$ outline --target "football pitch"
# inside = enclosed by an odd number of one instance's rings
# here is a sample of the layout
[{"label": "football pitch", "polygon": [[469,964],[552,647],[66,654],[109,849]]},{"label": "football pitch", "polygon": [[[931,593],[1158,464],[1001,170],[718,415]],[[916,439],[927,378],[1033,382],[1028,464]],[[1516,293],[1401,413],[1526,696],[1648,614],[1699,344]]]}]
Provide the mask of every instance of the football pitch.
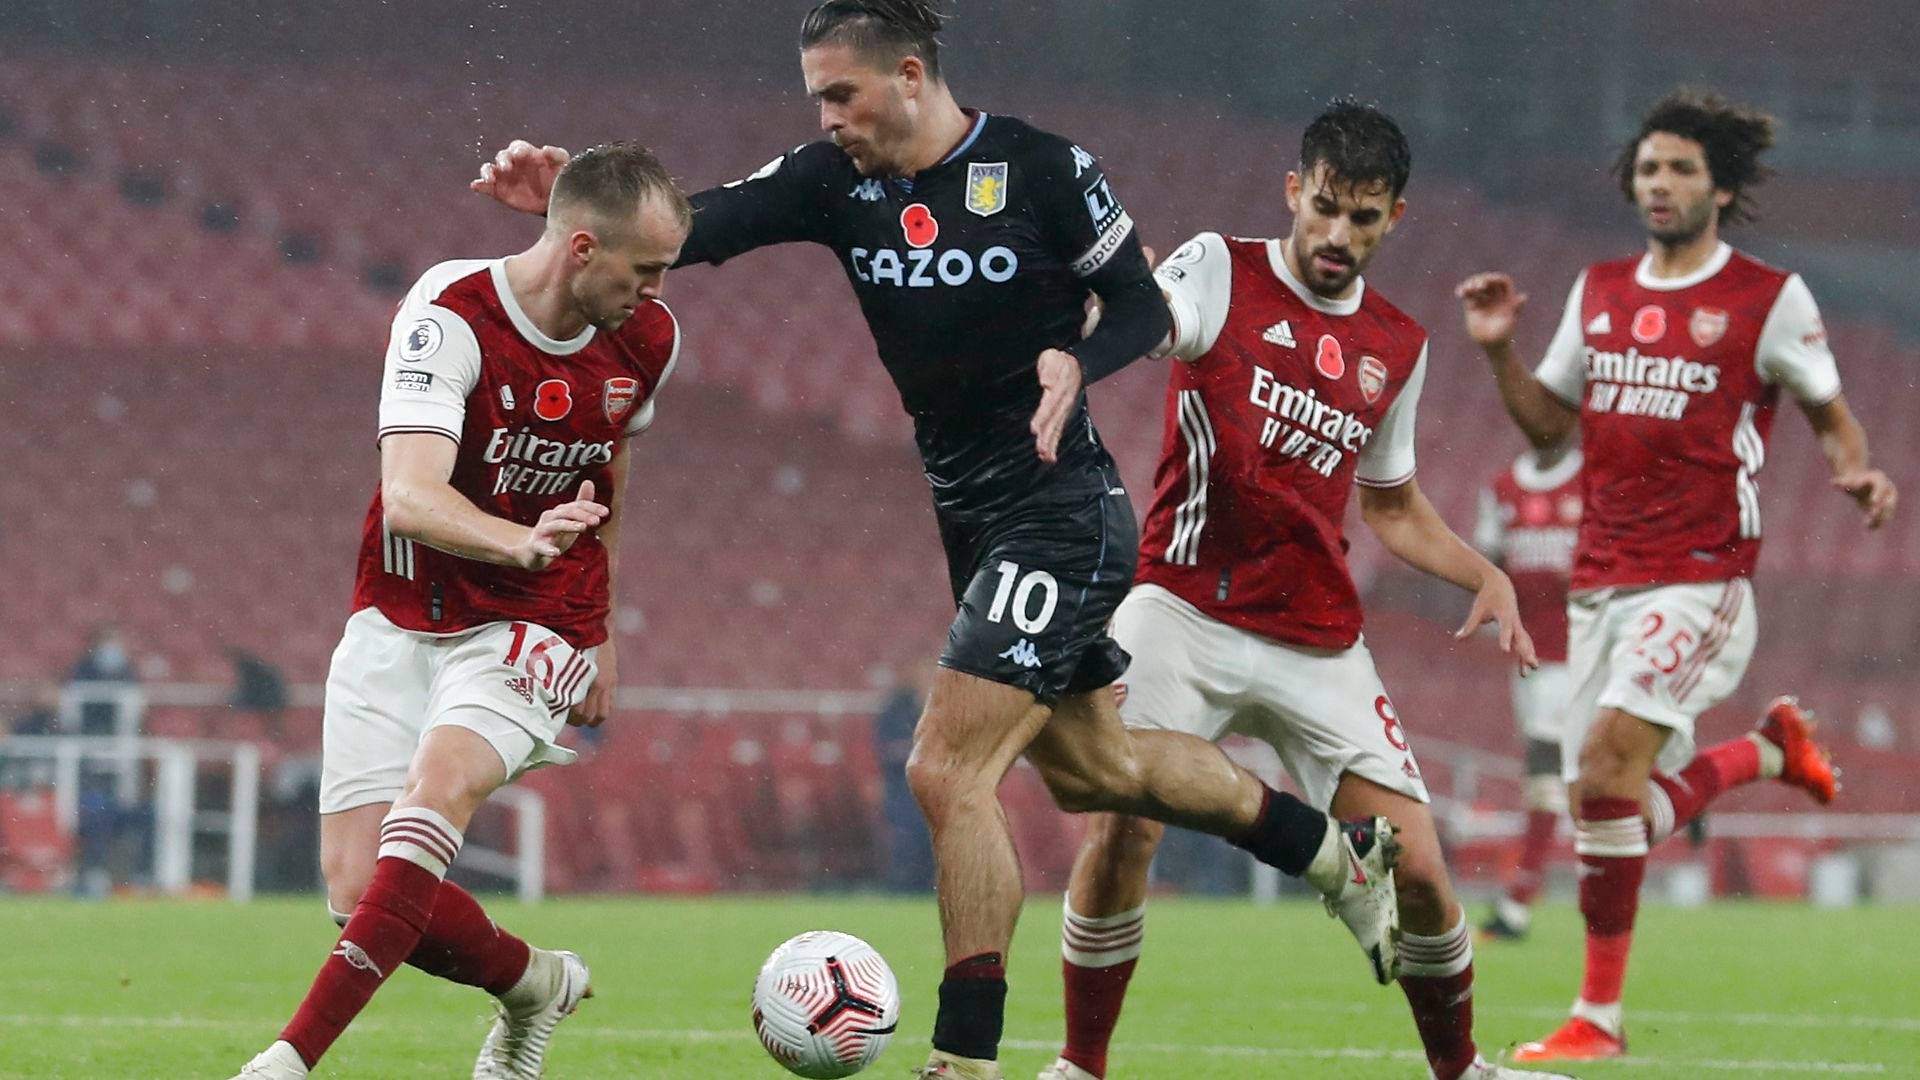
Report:
[{"label": "football pitch", "polygon": [[[221,902],[0,900],[5,966],[0,982],[0,1078],[224,1078],[273,1038],[336,935],[317,897],[234,906]],[[1569,1068],[1580,1077],[1658,1078],[1879,1076],[1920,1078],[1920,964],[1910,946],[1914,908],[1818,911],[1796,906],[1722,904],[1702,909],[1645,908],[1629,983],[1629,1060]],[[596,996],[560,1028],[548,1067],[554,1080],[639,1077],[777,1079],[784,1076],[750,1034],[747,999],[759,962],[780,940],[807,928],[841,929],[869,939],[895,966],[906,998],[900,1035],[867,1077],[900,1077],[924,1058],[940,966],[932,901],[807,897],[561,900],[530,908],[492,902],[498,920],[540,944],[578,949],[593,967]],[[1424,1078],[1427,1074],[1399,991],[1370,984],[1357,949],[1317,907],[1300,901],[1267,908],[1236,901],[1158,900],[1149,906],[1146,951],[1115,1043],[1114,1080],[1220,1080],[1245,1077]],[[466,1077],[489,1017],[483,994],[405,970],[392,980],[329,1056],[319,1077]],[[1579,917],[1565,905],[1545,908],[1529,943],[1479,947],[1477,995],[1481,1047],[1490,1054],[1554,1027],[1578,986]],[[1004,1061],[1008,1077],[1025,1080],[1053,1058],[1060,1027],[1056,899],[1028,907],[1014,952]]]}]

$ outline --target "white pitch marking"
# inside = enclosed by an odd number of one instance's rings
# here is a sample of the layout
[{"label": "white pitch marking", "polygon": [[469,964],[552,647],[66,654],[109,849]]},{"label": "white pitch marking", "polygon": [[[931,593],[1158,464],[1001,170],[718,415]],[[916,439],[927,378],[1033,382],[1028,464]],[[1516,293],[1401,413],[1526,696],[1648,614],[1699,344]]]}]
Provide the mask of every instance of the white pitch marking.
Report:
[{"label": "white pitch marking", "polygon": [[[1115,1052],[1180,1056],[1184,1055],[1252,1059],[1425,1061],[1423,1055],[1415,1051],[1353,1048],[1270,1047],[1205,1044],[1122,1042],[1116,1044]],[[1889,1067],[1878,1063],[1763,1060],[1659,1058],[1633,1055],[1607,1063],[1615,1068],[1680,1068],[1737,1073],[1852,1074],[1885,1074]],[[37,1027],[54,1026],[85,1028],[107,1027],[224,1030],[248,1030],[269,1028],[273,1021],[227,1020],[188,1017],[62,1016],[0,1014],[0,1025]],[[750,1043],[755,1039],[748,1029],[640,1029],[604,1026],[569,1026],[565,1030],[569,1038],[631,1042]],[[1054,1051],[1059,1045],[1057,1040],[1003,1039],[1003,1047],[1026,1051]],[[371,1022],[355,1024],[351,1030],[360,1032],[418,1030],[412,1025]]]}]

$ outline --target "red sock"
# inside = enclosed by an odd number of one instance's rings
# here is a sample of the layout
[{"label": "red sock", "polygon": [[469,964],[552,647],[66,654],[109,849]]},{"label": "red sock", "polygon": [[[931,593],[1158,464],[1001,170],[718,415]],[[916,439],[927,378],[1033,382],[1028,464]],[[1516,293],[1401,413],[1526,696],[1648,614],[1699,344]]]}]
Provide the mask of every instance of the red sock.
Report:
[{"label": "red sock", "polygon": [[1559,815],[1554,811],[1535,809],[1528,812],[1517,868],[1507,891],[1508,898],[1519,905],[1530,905],[1537,896],[1543,881],[1543,869],[1553,846]]},{"label": "red sock", "polygon": [[1433,1075],[1440,1080],[1456,1080],[1478,1057],[1473,1034],[1472,988],[1473,984],[1472,949],[1463,912],[1457,926],[1441,935],[1430,936],[1407,933],[1402,937],[1400,985],[1408,1001]]},{"label": "red sock", "polygon": [[315,1065],[388,977],[414,951],[429,920],[440,877],[408,859],[388,856],[378,859],[374,877],[345,927],[335,949],[323,965],[312,986],[279,1038],[291,1044],[310,1068]]},{"label": "red sock", "polygon": [[497,997],[511,989],[526,972],[530,957],[529,945],[496,925],[473,896],[453,883],[442,880],[435,895],[430,917],[419,944],[405,962],[429,974],[461,984],[478,987]]},{"label": "red sock", "polygon": [[1591,797],[1580,800],[1575,846],[1581,866],[1579,906],[1587,925],[1587,961],[1580,999],[1592,1004],[1611,1004],[1620,1001],[1640,887],[1645,873],[1647,834],[1638,803],[1630,798]]},{"label": "red sock", "polygon": [[1715,798],[1727,791],[1758,779],[1760,774],[1759,748],[1750,739],[1743,736],[1700,751],[1678,774],[1653,773],[1646,810],[1651,843],[1657,844],[1693,819]]},{"label": "red sock", "polygon": [[1069,904],[1064,914],[1062,931],[1063,973],[1067,1039],[1061,1057],[1099,1078],[1106,1076],[1108,1051],[1130,980],[1135,971],[1144,936],[1144,907],[1107,917],[1086,917],[1073,912]]}]

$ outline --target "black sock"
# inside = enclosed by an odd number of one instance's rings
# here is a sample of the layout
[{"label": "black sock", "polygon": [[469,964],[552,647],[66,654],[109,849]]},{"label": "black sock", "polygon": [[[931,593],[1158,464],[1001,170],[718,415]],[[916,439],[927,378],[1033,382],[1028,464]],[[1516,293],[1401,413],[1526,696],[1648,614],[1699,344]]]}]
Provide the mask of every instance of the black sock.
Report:
[{"label": "black sock", "polygon": [[985,953],[964,960],[948,968],[939,990],[939,1005],[932,1042],[935,1049],[961,1057],[990,1060],[996,1059],[1004,1024],[1004,1010],[1007,988],[1003,955],[997,953]]},{"label": "black sock", "polygon": [[1262,807],[1255,823],[1245,834],[1229,839],[1262,862],[1275,867],[1288,875],[1298,877],[1306,871],[1325,840],[1328,817],[1292,795],[1264,786]]}]

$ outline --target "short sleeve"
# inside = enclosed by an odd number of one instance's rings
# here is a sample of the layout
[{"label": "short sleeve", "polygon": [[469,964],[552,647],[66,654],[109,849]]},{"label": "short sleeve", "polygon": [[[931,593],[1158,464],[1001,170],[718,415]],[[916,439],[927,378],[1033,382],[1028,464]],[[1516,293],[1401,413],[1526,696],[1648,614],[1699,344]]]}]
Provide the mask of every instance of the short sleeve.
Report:
[{"label": "short sleeve", "polygon": [[1585,381],[1585,333],[1582,321],[1582,301],[1585,289],[1586,275],[1584,271],[1576,279],[1570,292],[1562,318],[1534,374],[1547,389],[1564,402],[1577,408],[1582,400]]},{"label": "short sleeve", "polygon": [[1802,404],[1816,405],[1831,401],[1841,393],[1841,382],[1817,306],[1805,282],[1795,273],[1785,282],[1763,327],[1756,353],[1757,370],[1763,382],[1785,386]]},{"label": "short sleeve", "polygon": [[1473,546],[1489,559],[1497,563],[1504,557],[1504,553],[1507,518],[1499,499],[1492,487],[1482,488],[1478,496],[1476,518],[1473,534]]},{"label": "short sleeve", "polygon": [[1156,358],[1170,355],[1182,361],[1193,361],[1212,348],[1225,324],[1230,302],[1232,283],[1231,257],[1221,234],[1203,231],[1177,249],[1154,270],[1154,279],[1167,298],[1174,326],[1163,350],[1155,350]]},{"label": "short sleeve", "polygon": [[1085,150],[1062,139],[1048,138],[1035,153],[1036,203],[1042,207],[1042,227],[1052,248],[1078,278],[1091,278],[1120,253],[1126,240],[1134,234],[1134,222],[1117,198],[1095,157]]},{"label": "short sleeve", "polygon": [[637,409],[623,430],[622,438],[630,438],[640,435],[650,427],[656,418],[656,401],[676,368],[682,344],[682,336],[679,324],[669,308],[662,304],[672,322],[672,344],[668,361],[662,370],[660,377],[641,408]]},{"label": "short sleeve", "polygon": [[1356,470],[1356,482],[1364,486],[1386,488],[1399,486],[1412,478],[1416,470],[1415,451],[1415,432],[1417,408],[1428,365],[1428,348],[1424,343],[1412,373],[1387,411],[1373,437],[1361,451]]},{"label": "short sleeve", "polygon": [[478,382],[482,365],[478,341],[468,324],[451,310],[410,297],[393,322],[385,363],[379,410],[379,437],[400,433],[429,432],[444,434],[458,443],[463,429],[466,402]]}]

